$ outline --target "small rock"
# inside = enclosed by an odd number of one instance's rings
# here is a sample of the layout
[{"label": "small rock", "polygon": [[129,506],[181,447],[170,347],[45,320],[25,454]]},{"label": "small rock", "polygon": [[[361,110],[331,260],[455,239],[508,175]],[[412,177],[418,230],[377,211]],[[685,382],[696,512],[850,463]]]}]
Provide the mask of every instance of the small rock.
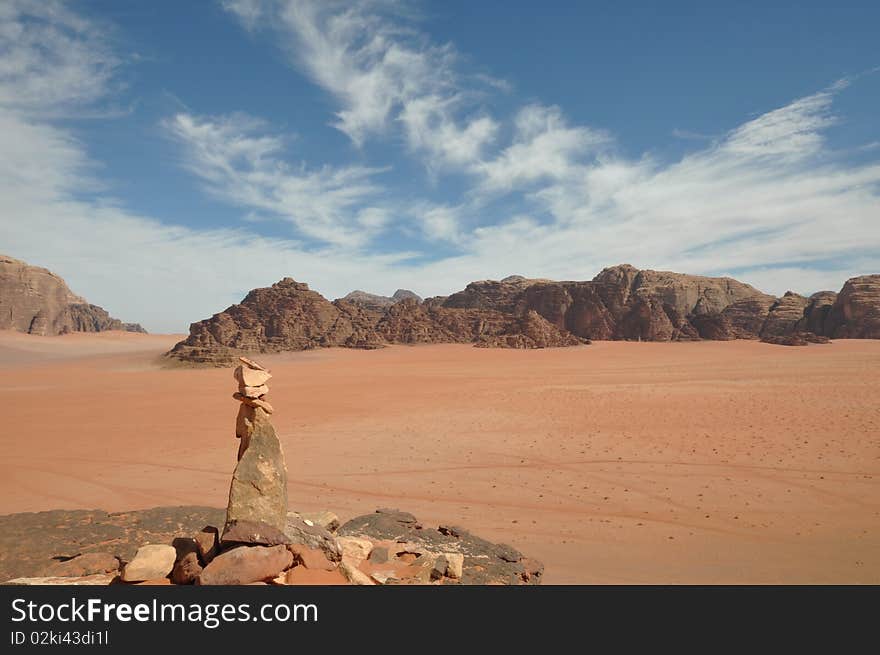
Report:
[{"label": "small rock", "polygon": [[255,361],[243,356],[240,356],[239,359],[246,367],[253,370],[262,371],[266,371],[266,369]]},{"label": "small rock", "polygon": [[309,525],[298,515],[294,512],[288,512],[285,533],[292,543],[301,544],[310,548],[321,550],[329,560],[337,562],[341,559],[342,553],[336,537],[325,529],[317,525]]},{"label": "small rock", "polygon": [[176,552],[176,561],[179,561],[187,555],[191,553],[198,553],[198,544],[194,538],[186,537],[178,537],[172,540],[172,547],[174,547]]},{"label": "small rock", "polygon": [[219,530],[213,526],[206,526],[200,532],[195,535],[195,539],[199,556],[203,564],[208,564],[217,554],[219,547],[219,541],[218,536]]},{"label": "small rock", "polygon": [[280,530],[264,522],[243,520],[233,520],[227,525],[221,538],[221,546],[236,543],[254,544],[271,546],[288,544],[291,540]]},{"label": "small rock", "polygon": [[82,577],[96,574],[115,573],[119,567],[119,561],[116,556],[109,553],[85,553],[64,561],[54,563],[44,571],[49,577]]},{"label": "small rock", "polygon": [[377,564],[383,564],[388,562],[389,556],[389,551],[387,547],[374,547],[371,552],[369,556],[369,562]]},{"label": "small rock", "polygon": [[239,366],[234,371],[234,377],[239,384],[243,386],[256,387],[263,385],[273,376],[265,371],[261,371]]},{"label": "small rock", "polygon": [[248,398],[239,392],[234,392],[233,398],[250,406],[263,409],[266,413],[271,415],[274,411],[274,409],[271,404],[264,400]]},{"label": "small rock", "polygon": [[369,557],[373,548],[373,543],[367,539],[356,537],[339,537],[337,541],[342,552],[343,557],[357,562],[361,562]]},{"label": "small rock", "polygon": [[446,553],[444,554],[447,564],[446,575],[451,578],[460,580],[463,574],[464,555],[460,553]]},{"label": "small rock", "polygon": [[447,560],[444,554],[436,557],[431,569],[430,576],[433,581],[444,577],[447,572]]},{"label": "small rock", "polygon": [[145,545],[138,549],[134,557],[124,568],[121,577],[124,582],[136,582],[166,577],[171,572],[176,560],[176,551],[174,547],[167,545]]},{"label": "small rock", "polygon": [[240,546],[217,555],[201,572],[197,580],[200,585],[239,585],[274,579],[281,572],[289,568],[293,562],[293,556],[284,545],[270,546]]},{"label": "small rock", "polygon": [[370,576],[365,573],[358,568],[359,562],[354,561],[347,558],[343,557],[342,561],[339,566],[340,571],[344,574],[351,584],[356,585],[374,585],[375,583]]},{"label": "small rock", "polygon": [[310,548],[301,544],[289,544],[288,549],[293,555],[295,565],[300,565],[311,570],[321,570],[328,571],[335,570],[338,565],[334,562],[329,560],[322,550]]},{"label": "small rock", "polygon": [[370,576],[373,580],[379,584],[393,584],[400,581],[393,570],[383,571],[374,571]]},{"label": "small rock", "polygon": [[195,551],[184,554],[184,557],[177,561],[172,571],[171,578],[172,582],[179,585],[190,584],[194,582],[199,576],[202,570],[198,560],[198,555]]},{"label": "small rock", "polygon": [[265,384],[260,386],[240,386],[239,390],[246,398],[257,399],[269,393],[269,387]]}]

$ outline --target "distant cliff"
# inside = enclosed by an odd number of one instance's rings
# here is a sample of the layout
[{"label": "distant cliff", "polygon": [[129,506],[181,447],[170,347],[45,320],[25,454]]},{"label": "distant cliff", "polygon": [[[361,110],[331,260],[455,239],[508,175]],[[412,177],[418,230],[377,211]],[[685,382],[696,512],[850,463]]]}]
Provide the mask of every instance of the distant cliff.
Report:
[{"label": "distant cliff", "polygon": [[0,254],[0,329],[11,329],[38,335],[56,335],[71,332],[97,332],[111,330],[122,330],[136,332],[146,332],[139,324],[125,323],[111,316],[103,308],[91,304],[70,290],[63,279],[46,269],[29,265],[25,262]]},{"label": "distant cliff", "polygon": [[357,291],[333,302],[288,277],[270,287],[251,291],[242,302],[191,326],[190,335],[167,354],[172,359],[225,366],[235,355],[248,352],[275,352],[332,346],[374,348],[389,344],[440,343],[469,343],[483,347],[536,348],[578,345],[593,340],[640,340],[651,341],[761,339],[771,343],[797,345],[837,338],[880,338],[880,274],[849,279],[839,294],[825,290],[808,298],[789,292],[779,299],[731,278],[715,278],[639,269],[625,264],[604,269],[592,281],[556,281],[513,276],[499,280],[474,281],[463,290],[446,297],[396,300]]}]

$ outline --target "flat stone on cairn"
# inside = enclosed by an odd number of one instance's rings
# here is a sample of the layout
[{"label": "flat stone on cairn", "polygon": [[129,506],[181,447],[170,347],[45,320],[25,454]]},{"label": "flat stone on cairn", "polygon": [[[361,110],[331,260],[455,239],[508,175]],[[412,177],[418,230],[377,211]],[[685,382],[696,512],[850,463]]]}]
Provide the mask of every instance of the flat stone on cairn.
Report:
[{"label": "flat stone on cairn", "polygon": [[264,399],[269,388],[265,384],[272,376],[267,370],[252,360],[241,357],[242,364],[235,369],[234,374],[239,390],[232,396],[241,402],[236,423],[236,435],[241,441],[238,454],[238,462],[231,481],[224,534],[239,522],[262,523],[281,531],[285,529],[287,517],[287,471],[280,443],[269,418],[274,408]]}]

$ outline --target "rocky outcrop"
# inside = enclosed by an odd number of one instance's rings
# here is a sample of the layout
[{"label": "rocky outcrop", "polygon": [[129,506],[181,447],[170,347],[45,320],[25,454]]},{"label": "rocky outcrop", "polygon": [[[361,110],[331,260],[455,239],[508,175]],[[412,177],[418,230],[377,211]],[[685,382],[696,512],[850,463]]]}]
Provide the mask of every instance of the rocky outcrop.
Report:
[{"label": "rocky outcrop", "polygon": [[824,327],[824,334],[831,338],[866,338],[875,339],[880,338],[880,275],[867,275],[853,278],[847,281],[828,312]]},{"label": "rocky outcrop", "polygon": [[25,262],[0,254],[0,329],[11,329],[31,334],[50,336],[74,332],[98,332],[112,330],[120,330],[136,332],[145,332],[139,324],[125,323],[110,316],[103,308],[90,304],[84,299],[74,294],[67,286],[63,279],[46,269],[29,265]]},{"label": "rocky outcrop", "polygon": [[[463,528],[446,525],[427,527],[406,511],[383,509],[354,518],[341,525],[330,519],[331,531],[302,519],[307,513],[290,512],[281,543],[218,542],[217,528],[210,525],[223,517],[222,510],[193,507],[160,507],[147,510],[110,514],[98,511],[69,510],[0,516],[0,584],[36,585],[181,584],[242,584],[265,583],[277,585],[323,584],[360,585],[540,584],[544,566],[510,546],[485,540]],[[327,517],[336,516],[326,511],[318,514]]]},{"label": "rocky outcrop", "polygon": [[332,303],[303,283],[297,282],[291,278],[285,278],[270,287],[251,290],[240,304],[232,306],[210,318],[191,325],[189,337],[175,346],[169,354],[175,360],[226,366],[238,355],[251,352],[267,353],[335,346],[356,347],[377,347],[382,344],[375,338],[372,328],[379,316],[376,312],[343,300]]},{"label": "rocky outcrop", "polygon": [[818,335],[828,336],[826,329],[826,321],[829,313],[837,298],[838,294],[831,291],[821,291],[810,296],[808,304],[804,310],[803,316],[795,328],[797,332],[809,332]]},{"label": "rocky outcrop", "polygon": [[410,290],[398,289],[391,297],[378,295],[369,293],[359,290],[352,291],[340,300],[356,305],[358,305],[372,311],[382,312],[389,307],[403,300],[413,300],[418,303],[423,299]]},{"label": "rocky outcrop", "polygon": [[809,299],[789,291],[772,304],[760,332],[760,337],[765,340],[781,337],[793,334],[803,319],[805,311],[810,303]]},{"label": "rocky outcrop", "polygon": [[331,346],[375,348],[390,344],[467,343],[482,347],[537,348],[579,345],[594,340],[640,340],[653,341],[759,339],[774,343],[806,343],[822,341],[804,335],[835,338],[851,337],[880,338],[880,276],[865,276],[848,281],[840,295],[822,291],[808,298],[789,292],[779,299],[731,278],[714,278],[640,269],[625,264],[604,269],[592,281],[556,281],[512,276],[502,279],[473,282],[460,292],[419,301],[400,290],[391,298],[356,292],[331,303],[305,285],[287,278],[269,288],[253,290],[244,301],[207,320],[192,325],[189,337],[167,354],[172,359],[225,366],[235,355],[247,352],[273,352]]}]

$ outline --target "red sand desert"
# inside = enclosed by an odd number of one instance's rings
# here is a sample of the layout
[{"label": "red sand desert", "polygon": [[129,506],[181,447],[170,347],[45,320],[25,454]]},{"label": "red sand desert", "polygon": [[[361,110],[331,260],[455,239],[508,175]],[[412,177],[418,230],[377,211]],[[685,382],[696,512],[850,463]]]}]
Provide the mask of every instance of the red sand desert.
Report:
[{"label": "red sand desert", "polygon": [[[842,340],[830,345],[790,348],[752,342],[643,343],[599,342],[579,348],[527,351],[482,349],[461,345],[392,347],[376,351],[335,349],[259,357],[274,373],[269,397],[287,458],[291,509],[333,509],[344,519],[385,505],[413,512],[425,523],[455,522],[488,539],[507,542],[546,564],[546,583],[880,583],[880,341]],[[104,333],[42,338],[3,331],[0,335],[0,366],[5,410],[0,478],[0,514],[63,508],[100,508],[114,511],[178,504],[224,506],[237,450],[233,369],[162,369],[157,358],[181,336]]]}]

